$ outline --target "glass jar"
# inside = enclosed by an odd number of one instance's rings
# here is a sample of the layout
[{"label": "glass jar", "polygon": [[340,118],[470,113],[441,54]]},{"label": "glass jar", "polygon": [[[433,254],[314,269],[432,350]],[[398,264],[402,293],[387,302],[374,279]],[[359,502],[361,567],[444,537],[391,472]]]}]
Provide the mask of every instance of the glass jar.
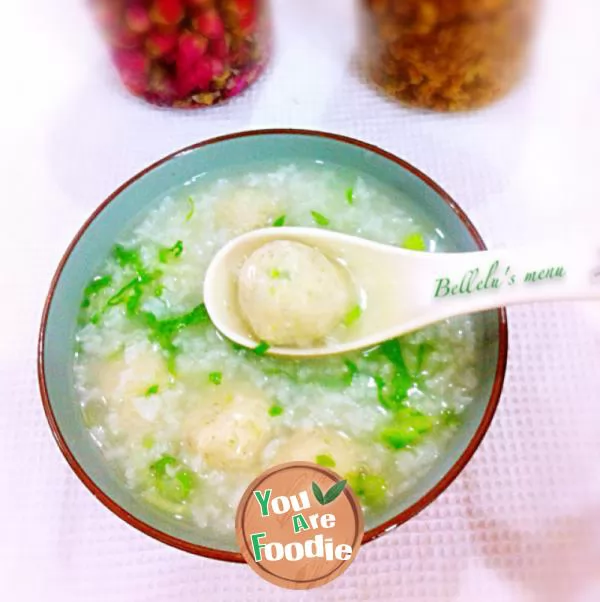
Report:
[{"label": "glass jar", "polygon": [[361,45],[366,55],[365,60],[369,77],[382,91],[407,105],[442,111],[455,111],[475,108],[487,105],[507,93],[520,78],[525,64],[536,12],[536,0],[361,0]]},{"label": "glass jar", "polygon": [[258,77],[266,65],[270,49],[270,27],[265,0],[90,0],[94,14],[110,46],[112,57],[121,79],[130,92],[156,105],[189,108],[204,107],[222,102],[242,92]]}]

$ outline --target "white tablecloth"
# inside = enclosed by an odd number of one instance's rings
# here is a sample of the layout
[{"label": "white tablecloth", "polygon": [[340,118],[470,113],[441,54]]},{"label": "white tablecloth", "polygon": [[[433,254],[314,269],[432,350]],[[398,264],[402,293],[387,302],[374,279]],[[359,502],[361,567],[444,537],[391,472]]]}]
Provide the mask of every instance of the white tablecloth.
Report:
[{"label": "white tablecloth", "polygon": [[548,0],[534,65],[528,80],[508,99],[485,111],[462,115],[439,115],[405,110],[383,99],[360,82],[355,64],[353,15],[350,0],[275,0],[274,5],[278,37],[275,59],[269,72],[249,93],[227,105],[202,112],[174,112],[154,109],[126,95],[117,83],[81,0],[2,2],[0,131],[1,173],[0,246],[1,283],[0,334],[0,601],[50,600],[148,602],[214,600],[362,600],[528,602],[599,602],[600,590],[600,307],[571,304],[521,307],[510,311],[511,347],[506,389],[494,424],[473,461],[444,495],[411,522],[363,549],[356,563],[338,580],[314,592],[286,592],[263,582],[248,569],[195,557],[160,544],[122,523],[88,493],[68,468],[51,437],[39,401],[35,368],[35,343],[42,305],[53,270],[75,231],[101,200],[132,174],[168,152],[205,138],[242,129],[281,126],[319,128],[358,137],[390,150],[424,170],[446,188],[470,214],[490,244],[503,245],[554,237],[558,246],[589,235],[600,239],[599,126],[600,94],[600,8],[596,0]]}]

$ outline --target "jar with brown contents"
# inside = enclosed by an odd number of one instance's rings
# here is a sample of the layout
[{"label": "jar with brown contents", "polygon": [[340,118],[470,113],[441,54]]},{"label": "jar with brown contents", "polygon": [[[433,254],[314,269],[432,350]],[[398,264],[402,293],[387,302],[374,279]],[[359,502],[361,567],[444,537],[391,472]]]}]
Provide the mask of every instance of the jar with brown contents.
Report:
[{"label": "jar with brown contents", "polygon": [[380,89],[407,105],[443,111],[455,111],[481,107],[503,96],[517,82],[523,71],[536,12],[536,0],[361,0],[361,35],[369,76]]}]

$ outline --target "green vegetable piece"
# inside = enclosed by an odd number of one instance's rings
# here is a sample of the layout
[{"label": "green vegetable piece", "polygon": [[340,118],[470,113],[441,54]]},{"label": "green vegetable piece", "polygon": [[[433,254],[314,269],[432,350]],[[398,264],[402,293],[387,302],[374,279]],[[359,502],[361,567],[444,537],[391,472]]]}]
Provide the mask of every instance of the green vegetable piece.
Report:
[{"label": "green vegetable piece", "polygon": [[88,299],[96,294],[103,289],[111,285],[112,283],[112,276],[106,275],[101,277],[99,276],[95,277],[87,286],[84,290],[84,298]]},{"label": "green vegetable piece", "polygon": [[[184,329],[193,326],[209,323],[210,319],[206,310],[204,304],[200,304],[186,314],[160,320],[152,312],[141,312],[137,314],[140,319],[150,331],[149,337],[151,341],[158,343],[167,354],[174,355],[178,353],[178,349],[174,343],[173,340],[178,333]],[[172,356],[169,360],[173,361]]]},{"label": "green vegetable piece", "polygon": [[348,204],[352,205],[354,202],[354,187],[350,187],[346,189],[345,194],[346,200]]},{"label": "green vegetable piece", "polygon": [[194,473],[188,470],[184,469],[178,472],[175,477],[179,483],[181,487],[186,498],[188,497],[192,490],[194,486],[195,482],[195,478]]},{"label": "green vegetable piece", "polygon": [[179,239],[172,247],[160,249],[158,255],[159,261],[162,263],[166,263],[172,258],[178,258],[183,252],[183,242]]},{"label": "green vegetable piece", "polygon": [[311,214],[315,223],[322,226],[326,226],[329,225],[330,221],[327,217],[320,213],[316,211],[311,211]]},{"label": "green vegetable piece", "polygon": [[113,249],[113,255],[119,265],[123,267],[131,266],[139,272],[143,272],[143,265],[139,251],[134,249],[127,249],[121,245],[117,244]]},{"label": "green vegetable piece", "polygon": [[158,479],[156,483],[156,488],[160,495],[169,501],[177,503],[180,503],[186,500],[190,493],[190,489],[185,484],[181,482],[177,475],[172,478],[169,477]]},{"label": "green vegetable piece", "polygon": [[142,439],[142,447],[149,450],[153,448],[155,444],[155,440],[153,436],[149,434],[146,434]]},{"label": "green vegetable piece", "polygon": [[147,389],[145,393],[145,397],[149,397],[158,393],[159,391],[159,386],[158,384],[154,384]]},{"label": "green vegetable piece", "polygon": [[211,372],[209,375],[209,379],[212,383],[216,385],[220,385],[222,381],[222,373],[220,372]]},{"label": "green vegetable piece", "polygon": [[265,341],[261,341],[253,350],[255,354],[261,356],[265,355],[270,348],[270,345]]},{"label": "green vegetable piece", "polygon": [[400,450],[413,444],[421,438],[420,434],[409,424],[405,424],[399,426],[389,427],[382,430],[381,437],[383,442],[389,447],[396,450]]},{"label": "green vegetable piece", "polygon": [[165,286],[161,283],[157,285],[154,290],[154,296],[156,297],[160,297],[163,295],[165,287],[163,287]]},{"label": "green vegetable piece", "polygon": [[408,396],[408,392],[414,383],[413,379],[408,370],[404,361],[399,340],[397,338],[384,342],[380,347],[383,354],[395,366],[395,372],[389,384],[389,392],[387,396],[387,403],[392,406],[397,406],[405,400]]},{"label": "green vegetable piece", "polygon": [[277,404],[275,404],[270,407],[268,412],[271,417],[276,417],[282,415],[284,411],[283,407]]},{"label": "green vegetable piece", "polygon": [[284,279],[288,280],[290,279],[290,275],[289,271],[285,270],[280,270],[276,268],[273,268],[269,274],[271,279]]},{"label": "green vegetable piece", "polygon": [[195,204],[194,200],[190,195],[187,200],[189,207],[189,209],[186,215],[185,220],[187,222],[191,220],[195,212]]},{"label": "green vegetable piece", "polygon": [[350,360],[345,360],[344,362],[346,369],[346,379],[345,377],[346,384],[350,385],[353,381],[355,375],[359,372],[358,368],[356,364]]},{"label": "green vegetable piece", "polygon": [[392,362],[400,371],[406,371],[406,366],[403,359],[401,351],[400,343],[398,339],[392,339],[383,343],[380,347],[382,352],[388,360]]},{"label": "green vegetable piece", "polygon": [[408,235],[404,240],[401,246],[407,250],[420,251],[427,251],[427,244],[422,234],[417,232]]},{"label": "green vegetable piece", "polygon": [[[157,491],[162,497],[171,502],[178,503],[184,502],[189,496],[195,484],[195,478],[193,473],[187,469],[182,467],[179,461],[174,456],[166,455],[150,466],[150,471],[155,479],[155,486]],[[171,471],[166,470],[168,466],[172,467]]]},{"label": "green vegetable piece", "polygon": [[113,306],[128,302],[130,298],[138,296],[139,291],[134,290],[139,287],[141,277],[137,276],[134,278],[125,285],[111,297],[107,300],[107,306]]},{"label": "green vegetable piece", "polygon": [[337,465],[333,458],[330,454],[318,454],[315,459],[316,463],[324,467],[329,468],[333,468]]},{"label": "green vegetable piece", "polygon": [[286,219],[286,215],[281,215],[273,221],[272,226],[275,227],[281,227],[285,225]]},{"label": "green vegetable piece", "polygon": [[355,305],[346,315],[343,320],[343,324],[347,327],[349,327],[359,320],[362,314],[362,309],[359,305]]},{"label": "green vegetable piece", "polygon": [[350,486],[356,494],[367,506],[372,507],[382,506],[386,500],[387,484],[385,479],[379,475],[370,474],[363,472],[356,472],[348,475],[348,482]]},{"label": "green vegetable piece", "polygon": [[178,465],[178,461],[175,457],[168,455],[164,455],[157,461],[153,463],[150,467],[150,472],[156,476],[161,477],[166,475],[166,470],[167,466],[174,466]]},{"label": "green vegetable piece", "polygon": [[389,447],[396,450],[402,449],[415,444],[426,434],[432,430],[434,424],[432,418],[418,411],[411,408],[403,408],[394,416],[394,424],[382,430],[381,437],[384,443]]}]

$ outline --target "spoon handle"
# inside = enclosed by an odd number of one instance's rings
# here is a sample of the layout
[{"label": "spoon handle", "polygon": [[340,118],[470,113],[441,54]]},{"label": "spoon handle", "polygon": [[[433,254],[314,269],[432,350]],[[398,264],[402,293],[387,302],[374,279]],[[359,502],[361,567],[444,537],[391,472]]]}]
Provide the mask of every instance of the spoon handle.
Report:
[{"label": "spoon handle", "polygon": [[426,283],[426,288],[420,287],[421,294],[428,296],[427,312],[441,318],[515,304],[569,299],[578,300],[600,298],[600,244],[583,243],[561,248],[557,246],[517,250],[493,250],[484,252],[431,255],[420,264],[419,282]]}]

